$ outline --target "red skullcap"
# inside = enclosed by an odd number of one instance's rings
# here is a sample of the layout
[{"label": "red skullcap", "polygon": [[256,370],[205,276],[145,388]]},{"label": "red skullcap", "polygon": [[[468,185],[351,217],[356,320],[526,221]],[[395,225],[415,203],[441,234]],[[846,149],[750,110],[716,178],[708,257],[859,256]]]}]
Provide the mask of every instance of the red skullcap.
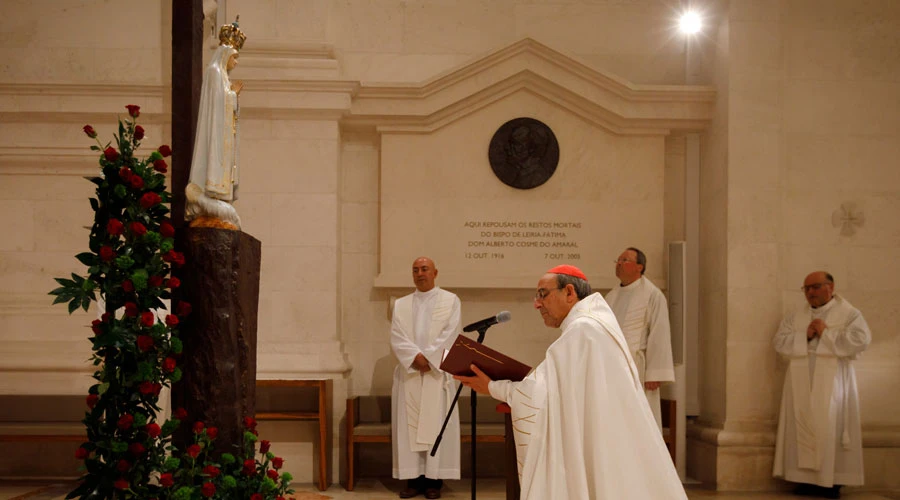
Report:
[{"label": "red skullcap", "polygon": [[560,274],[572,276],[583,280],[588,281],[584,273],[578,268],[574,266],[570,265],[559,265],[551,269],[546,273]]}]

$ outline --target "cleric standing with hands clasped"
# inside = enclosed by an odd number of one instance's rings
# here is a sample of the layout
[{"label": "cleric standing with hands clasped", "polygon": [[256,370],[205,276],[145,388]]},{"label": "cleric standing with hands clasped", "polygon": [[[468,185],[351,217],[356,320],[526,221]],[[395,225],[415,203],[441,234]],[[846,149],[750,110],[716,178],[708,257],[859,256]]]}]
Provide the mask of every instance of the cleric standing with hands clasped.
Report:
[{"label": "cleric standing with hands clasped", "polygon": [[439,369],[445,349],[449,349],[458,336],[460,328],[460,299],[455,295],[434,285],[438,272],[433,261],[425,256],[413,261],[412,274],[417,291],[396,300],[392,313],[391,342],[392,350],[399,363],[394,372],[392,392],[392,422],[393,478],[407,480],[407,487],[399,493],[401,498],[410,498],[421,494],[430,499],[439,498],[443,479],[460,479],[460,431],[458,409],[455,407],[444,434],[442,443],[434,457],[429,454],[456,392],[457,384],[450,375]]},{"label": "cleric standing with hands clasped", "polygon": [[465,386],[508,403],[512,409],[523,500],[586,500],[597,499],[686,500],[686,495],[645,398],[641,381],[624,337],[609,306],[599,293],[593,293],[586,277],[576,266],[562,265],[550,269],[538,282],[534,303],[546,326],[563,330],[547,350],[545,359],[522,381],[492,380],[473,364],[474,377],[456,376]]}]

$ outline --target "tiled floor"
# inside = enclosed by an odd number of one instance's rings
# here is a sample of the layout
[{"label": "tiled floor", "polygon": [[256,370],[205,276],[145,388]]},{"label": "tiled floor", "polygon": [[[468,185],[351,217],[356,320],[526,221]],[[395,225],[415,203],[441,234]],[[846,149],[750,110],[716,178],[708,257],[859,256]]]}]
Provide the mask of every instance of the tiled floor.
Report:
[{"label": "tiled floor", "polygon": [[[361,478],[353,492],[347,492],[339,485],[332,485],[326,492],[318,492],[312,484],[296,484],[294,497],[298,500],[395,500],[401,486],[401,482],[390,480],[385,481]],[[73,485],[64,483],[44,484],[33,482],[0,482],[0,500],[63,500]],[[723,493],[690,488],[687,496],[692,500],[702,499],[733,500],[795,500],[799,498],[785,493]],[[505,488],[502,479],[480,479],[477,485],[477,497],[482,500],[505,500]],[[471,499],[469,481],[448,481],[444,489],[442,498],[453,500]],[[900,492],[889,493],[857,492],[846,492],[842,497],[848,500],[900,500]]]}]

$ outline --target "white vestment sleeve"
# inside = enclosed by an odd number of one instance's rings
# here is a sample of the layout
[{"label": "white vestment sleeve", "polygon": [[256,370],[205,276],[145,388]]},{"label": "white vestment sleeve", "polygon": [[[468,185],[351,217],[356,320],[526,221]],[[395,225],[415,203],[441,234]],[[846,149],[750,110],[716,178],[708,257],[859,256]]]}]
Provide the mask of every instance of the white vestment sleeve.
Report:
[{"label": "white vestment sleeve", "polygon": [[867,348],[872,339],[871,333],[865,320],[858,310],[854,310],[849,316],[846,325],[840,325],[828,326],[824,331],[821,337],[821,341],[824,347],[826,347],[838,357],[845,357],[853,359]]},{"label": "white vestment sleeve", "polygon": [[450,348],[455,340],[460,331],[460,327],[461,307],[459,298],[454,295],[452,308],[449,319],[446,325],[435,340],[429,347],[422,351],[422,353],[428,361],[432,370],[438,370],[442,360],[444,350]]},{"label": "white vestment sleeve", "polygon": [[517,383],[509,380],[497,380],[489,383],[488,388],[491,396],[495,399],[509,404],[512,398],[512,394]]},{"label": "white vestment sleeve", "polygon": [[413,342],[408,339],[412,336],[405,333],[403,329],[404,328],[396,313],[396,308],[392,315],[391,336],[391,348],[400,365],[406,369],[408,373],[418,372],[411,366],[416,356],[420,351],[419,347]]},{"label": "white vestment sleeve", "polygon": [[644,380],[648,382],[675,382],[671,338],[671,333],[665,296],[659,291],[655,289],[655,293],[651,293],[648,308],[649,332],[647,341],[646,358],[646,364]]},{"label": "white vestment sleeve", "polygon": [[778,353],[786,358],[790,358],[799,355],[806,355],[806,353],[794,353],[793,342],[794,342],[793,319],[794,314],[787,314],[781,323],[773,339],[773,344],[775,349]]}]

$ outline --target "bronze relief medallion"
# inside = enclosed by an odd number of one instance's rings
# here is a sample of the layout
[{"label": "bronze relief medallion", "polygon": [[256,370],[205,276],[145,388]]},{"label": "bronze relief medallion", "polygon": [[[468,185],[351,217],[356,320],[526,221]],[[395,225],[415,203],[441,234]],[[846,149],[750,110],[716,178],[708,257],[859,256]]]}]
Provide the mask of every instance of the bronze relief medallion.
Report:
[{"label": "bronze relief medallion", "polygon": [[505,184],[518,189],[532,189],[545,183],[555,172],[559,159],[559,144],[552,130],[541,121],[526,117],[519,117],[504,123],[495,133],[490,142],[488,154],[490,165],[496,177]]}]

